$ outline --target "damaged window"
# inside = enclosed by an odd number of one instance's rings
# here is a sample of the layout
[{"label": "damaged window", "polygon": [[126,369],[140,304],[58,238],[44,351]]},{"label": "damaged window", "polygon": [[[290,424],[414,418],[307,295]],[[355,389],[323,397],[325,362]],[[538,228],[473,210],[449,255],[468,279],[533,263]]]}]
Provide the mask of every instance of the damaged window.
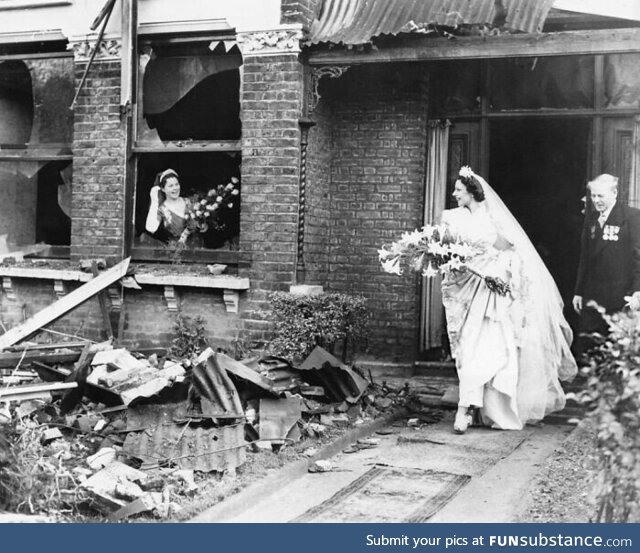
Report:
[{"label": "damaged window", "polygon": [[633,53],[631,54],[615,54],[605,56],[604,76],[605,86],[605,106],[612,108],[636,108],[640,107],[640,72],[637,70],[640,65],[640,54]]},{"label": "damaged window", "polygon": [[136,156],[136,184],[134,210],[134,255],[144,258],[152,250],[178,246],[180,250],[238,250],[241,194],[240,173],[240,69],[242,62],[239,50],[227,41],[213,41],[204,46],[181,43],[147,43],[140,46],[135,152]]},{"label": "damaged window", "polygon": [[70,107],[74,92],[73,61],[71,57],[44,57],[31,59],[0,59],[0,256],[18,252],[29,255],[56,256],[67,256],[71,233],[71,172],[73,119]]},{"label": "damaged window", "polygon": [[490,87],[491,92],[490,99],[491,109],[499,111],[504,110],[531,109],[567,109],[592,108],[594,104],[593,82],[594,78],[594,67],[593,56],[559,56],[555,57],[514,58],[491,60],[490,65],[491,82]]}]

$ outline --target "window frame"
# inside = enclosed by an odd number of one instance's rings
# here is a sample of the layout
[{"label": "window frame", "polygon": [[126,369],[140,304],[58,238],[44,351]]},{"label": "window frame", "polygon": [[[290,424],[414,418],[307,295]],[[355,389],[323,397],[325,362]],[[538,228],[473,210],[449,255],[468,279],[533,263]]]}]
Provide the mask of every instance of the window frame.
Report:
[{"label": "window frame", "polygon": [[[0,147],[0,162],[36,162],[69,161],[73,171],[73,137],[71,142],[53,143],[39,143],[36,148],[4,148]],[[50,52],[15,54],[0,54],[0,63],[7,61],[23,61],[38,59],[56,59],[73,58],[73,52],[56,51]],[[26,253],[23,257],[49,259],[70,259],[71,244],[67,245],[50,245],[47,252],[40,252]],[[71,216],[71,224],[73,230],[73,217]],[[12,252],[8,252],[5,257],[9,256]],[[73,134],[73,124],[70,132]]]},{"label": "window frame", "polygon": [[[126,237],[128,250],[133,260],[142,262],[171,263],[170,255],[165,248],[135,245],[136,205],[138,178],[138,162],[142,154],[201,153],[231,153],[241,156],[241,137],[237,140],[202,140],[196,141],[168,140],[158,144],[138,140],[138,126],[143,109],[143,86],[140,59],[140,52],[155,45],[169,46],[174,45],[182,45],[195,47],[210,44],[214,41],[236,41],[235,29],[227,28],[219,31],[169,32],[154,32],[141,30],[138,34],[136,53],[132,61],[134,65],[134,102],[131,115],[131,132],[132,140],[128,174],[130,179],[130,184],[127,188],[127,228]],[[246,267],[249,263],[246,252],[238,250],[229,250],[198,248],[189,248],[180,253],[180,262],[199,264],[210,263],[221,263],[237,267]],[[243,66],[242,62],[239,67],[241,88]],[[242,90],[238,89],[238,103],[240,101]],[[242,160],[240,156],[240,174],[242,167]],[[242,216],[242,207],[238,216]]]}]

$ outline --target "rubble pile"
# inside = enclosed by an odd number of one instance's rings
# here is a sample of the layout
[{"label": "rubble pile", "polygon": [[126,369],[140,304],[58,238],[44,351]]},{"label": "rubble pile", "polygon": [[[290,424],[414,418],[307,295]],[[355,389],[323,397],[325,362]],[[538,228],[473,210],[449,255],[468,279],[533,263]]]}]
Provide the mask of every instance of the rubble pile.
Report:
[{"label": "rubble pile", "polygon": [[[297,368],[278,357],[255,357],[239,361],[208,348],[194,360],[182,360],[156,354],[144,355],[112,346],[111,342],[92,344],[80,342],[45,345],[30,344],[10,347],[0,352],[0,441],[9,445],[0,447],[0,510],[49,516],[55,519],[91,519],[123,520],[141,513],[167,520],[179,514],[182,503],[198,492],[200,482],[209,475],[235,474],[253,451],[278,451],[301,440],[323,438],[330,430],[361,423],[407,400],[408,389],[397,390],[371,382],[318,346]],[[304,454],[312,458],[317,451],[310,446]],[[354,447],[374,447],[365,441]],[[323,470],[319,460],[313,467]]]}]

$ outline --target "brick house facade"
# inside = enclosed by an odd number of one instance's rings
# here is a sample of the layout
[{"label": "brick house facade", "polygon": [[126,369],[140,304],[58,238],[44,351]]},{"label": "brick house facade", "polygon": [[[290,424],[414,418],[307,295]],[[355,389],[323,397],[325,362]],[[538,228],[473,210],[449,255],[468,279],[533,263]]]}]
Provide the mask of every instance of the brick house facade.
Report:
[{"label": "brick house facade", "polygon": [[[411,361],[419,357],[421,285],[419,277],[387,275],[380,270],[377,248],[424,223],[429,120],[450,115],[438,106],[436,61],[431,56],[415,44],[409,60],[393,54],[393,45],[407,49],[403,36],[391,40],[389,59],[373,50],[329,49],[325,46],[304,43],[323,3],[319,0],[284,0],[265,4],[276,6],[276,18],[268,28],[225,26],[203,7],[199,24],[172,21],[150,22],[140,13],[139,36],[151,42],[156,54],[192,42],[210,42],[211,52],[242,53],[238,97],[241,126],[240,138],[209,139],[191,145],[190,140],[173,139],[148,145],[136,133],[135,113],[122,103],[123,56],[116,28],[102,43],[80,88],[96,35],[40,41],[2,42],[0,61],[37,54],[73,56],[73,85],[80,93],[73,108],[71,152],[53,156],[72,163],[73,181],[71,228],[66,255],[0,265],[3,287],[0,297],[0,319],[6,328],[14,326],[89,278],[76,269],[82,259],[104,258],[111,265],[132,254],[140,289],[109,287],[113,328],[120,330],[123,343],[132,348],[168,345],[176,313],[203,317],[211,343],[223,347],[266,344],[273,333],[269,294],[302,283],[322,286],[325,291],[365,295],[373,314],[369,354],[386,360]],[[160,156],[169,154],[173,164],[187,151],[194,156],[210,155],[216,163],[223,158],[242,180],[239,234],[232,248],[197,251],[182,263],[171,263],[170,254],[157,251],[150,257],[139,256],[135,239],[139,202],[147,200],[150,181],[142,191],[142,168],[149,173],[161,167]],[[64,333],[102,340],[104,332],[98,300],[93,299],[59,319],[51,328]],[[592,117],[595,131],[629,140],[629,124],[638,113],[638,104],[616,111],[615,124],[609,130],[600,106],[576,115]],[[505,115],[495,114],[485,105],[484,111],[452,114],[458,131],[476,123],[481,132]],[[627,144],[628,157],[600,152],[600,160],[590,159],[593,169],[621,170],[606,163],[629,163],[633,152]],[[498,37],[488,41],[486,59],[505,57]],[[229,265],[224,275],[211,276],[205,267],[213,262]],[[486,174],[493,158],[485,151],[479,167]],[[13,157],[0,149],[0,163]],[[469,162],[473,155],[468,151],[459,161]],[[520,56],[538,54],[534,48]],[[137,90],[138,105],[144,91]],[[57,8],[50,7],[53,21]]]}]

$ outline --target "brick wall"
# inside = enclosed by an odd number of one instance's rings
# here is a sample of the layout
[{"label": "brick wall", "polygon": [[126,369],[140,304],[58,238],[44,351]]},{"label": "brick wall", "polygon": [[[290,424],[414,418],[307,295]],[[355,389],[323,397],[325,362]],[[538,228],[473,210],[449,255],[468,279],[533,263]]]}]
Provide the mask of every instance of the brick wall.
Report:
[{"label": "brick wall", "polygon": [[251,290],[243,315],[247,339],[259,341],[268,339],[271,326],[268,297],[269,293],[276,290],[287,291],[295,273],[300,145],[300,130],[298,122],[301,114],[302,98],[302,66],[295,54],[244,57],[241,99],[242,137],[242,168],[243,196],[240,237],[240,249],[250,253],[252,260],[251,267],[242,270],[241,275],[251,278]]},{"label": "brick wall", "polygon": [[[161,286],[145,286],[143,290],[125,290],[125,321],[123,339],[124,345],[132,350],[149,347],[169,347],[173,336],[173,326],[177,314],[168,310]],[[232,352],[237,342],[242,345],[241,322],[238,315],[226,312],[221,290],[204,290],[191,288],[179,288],[179,307],[183,314],[193,318],[199,316],[203,317],[206,335],[212,347],[220,347]],[[58,299],[53,290],[53,282],[49,280],[14,278],[12,287],[14,298],[9,298],[3,293],[0,300],[0,319],[6,328],[17,326]],[[107,335],[103,325],[98,299],[94,297],[46,327],[58,332],[98,341],[106,339]],[[56,342],[65,340],[58,335],[41,332],[39,340]],[[112,328],[117,333],[119,312],[111,310]],[[79,284],[64,283],[67,294],[77,288]]]},{"label": "brick wall", "polygon": [[[71,242],[71,259],[87,257],[112,257],[118,260],[122,258],[124,243],[124,228],[123,215],[125,162],[124,157],[125,122],[120,120],[120,63],[116,61],[94,61],[74,110],[72,233]],[[76,88],[86,64],[76,63]]]},{"label": "brick wall", "polygon": [[425,165],[427,106],[423,77],[425,69],[420,64],[402,64],[391,68],[385,65],[352,67],[339,79],[324,79],[321,83],[322,102],[326,103],[332,114],[332,152],[330,261],[327,288],[332,291],[362,294],[369,298],[373,314],[371,347],[373,353],[388,359],[414,359],[417,352],[419,324],[419,280],[414,274],[400,277],[383,273],[378,260],[377,249],[384,243],[398,238],[402,232],[421,226],[422,220]]},{"label": "brick wall", "polygon": [[322,5],[323,0],[281,0],[281,23],[301,23],[307,27],[308,27],[313,19],[315,19]]}]

